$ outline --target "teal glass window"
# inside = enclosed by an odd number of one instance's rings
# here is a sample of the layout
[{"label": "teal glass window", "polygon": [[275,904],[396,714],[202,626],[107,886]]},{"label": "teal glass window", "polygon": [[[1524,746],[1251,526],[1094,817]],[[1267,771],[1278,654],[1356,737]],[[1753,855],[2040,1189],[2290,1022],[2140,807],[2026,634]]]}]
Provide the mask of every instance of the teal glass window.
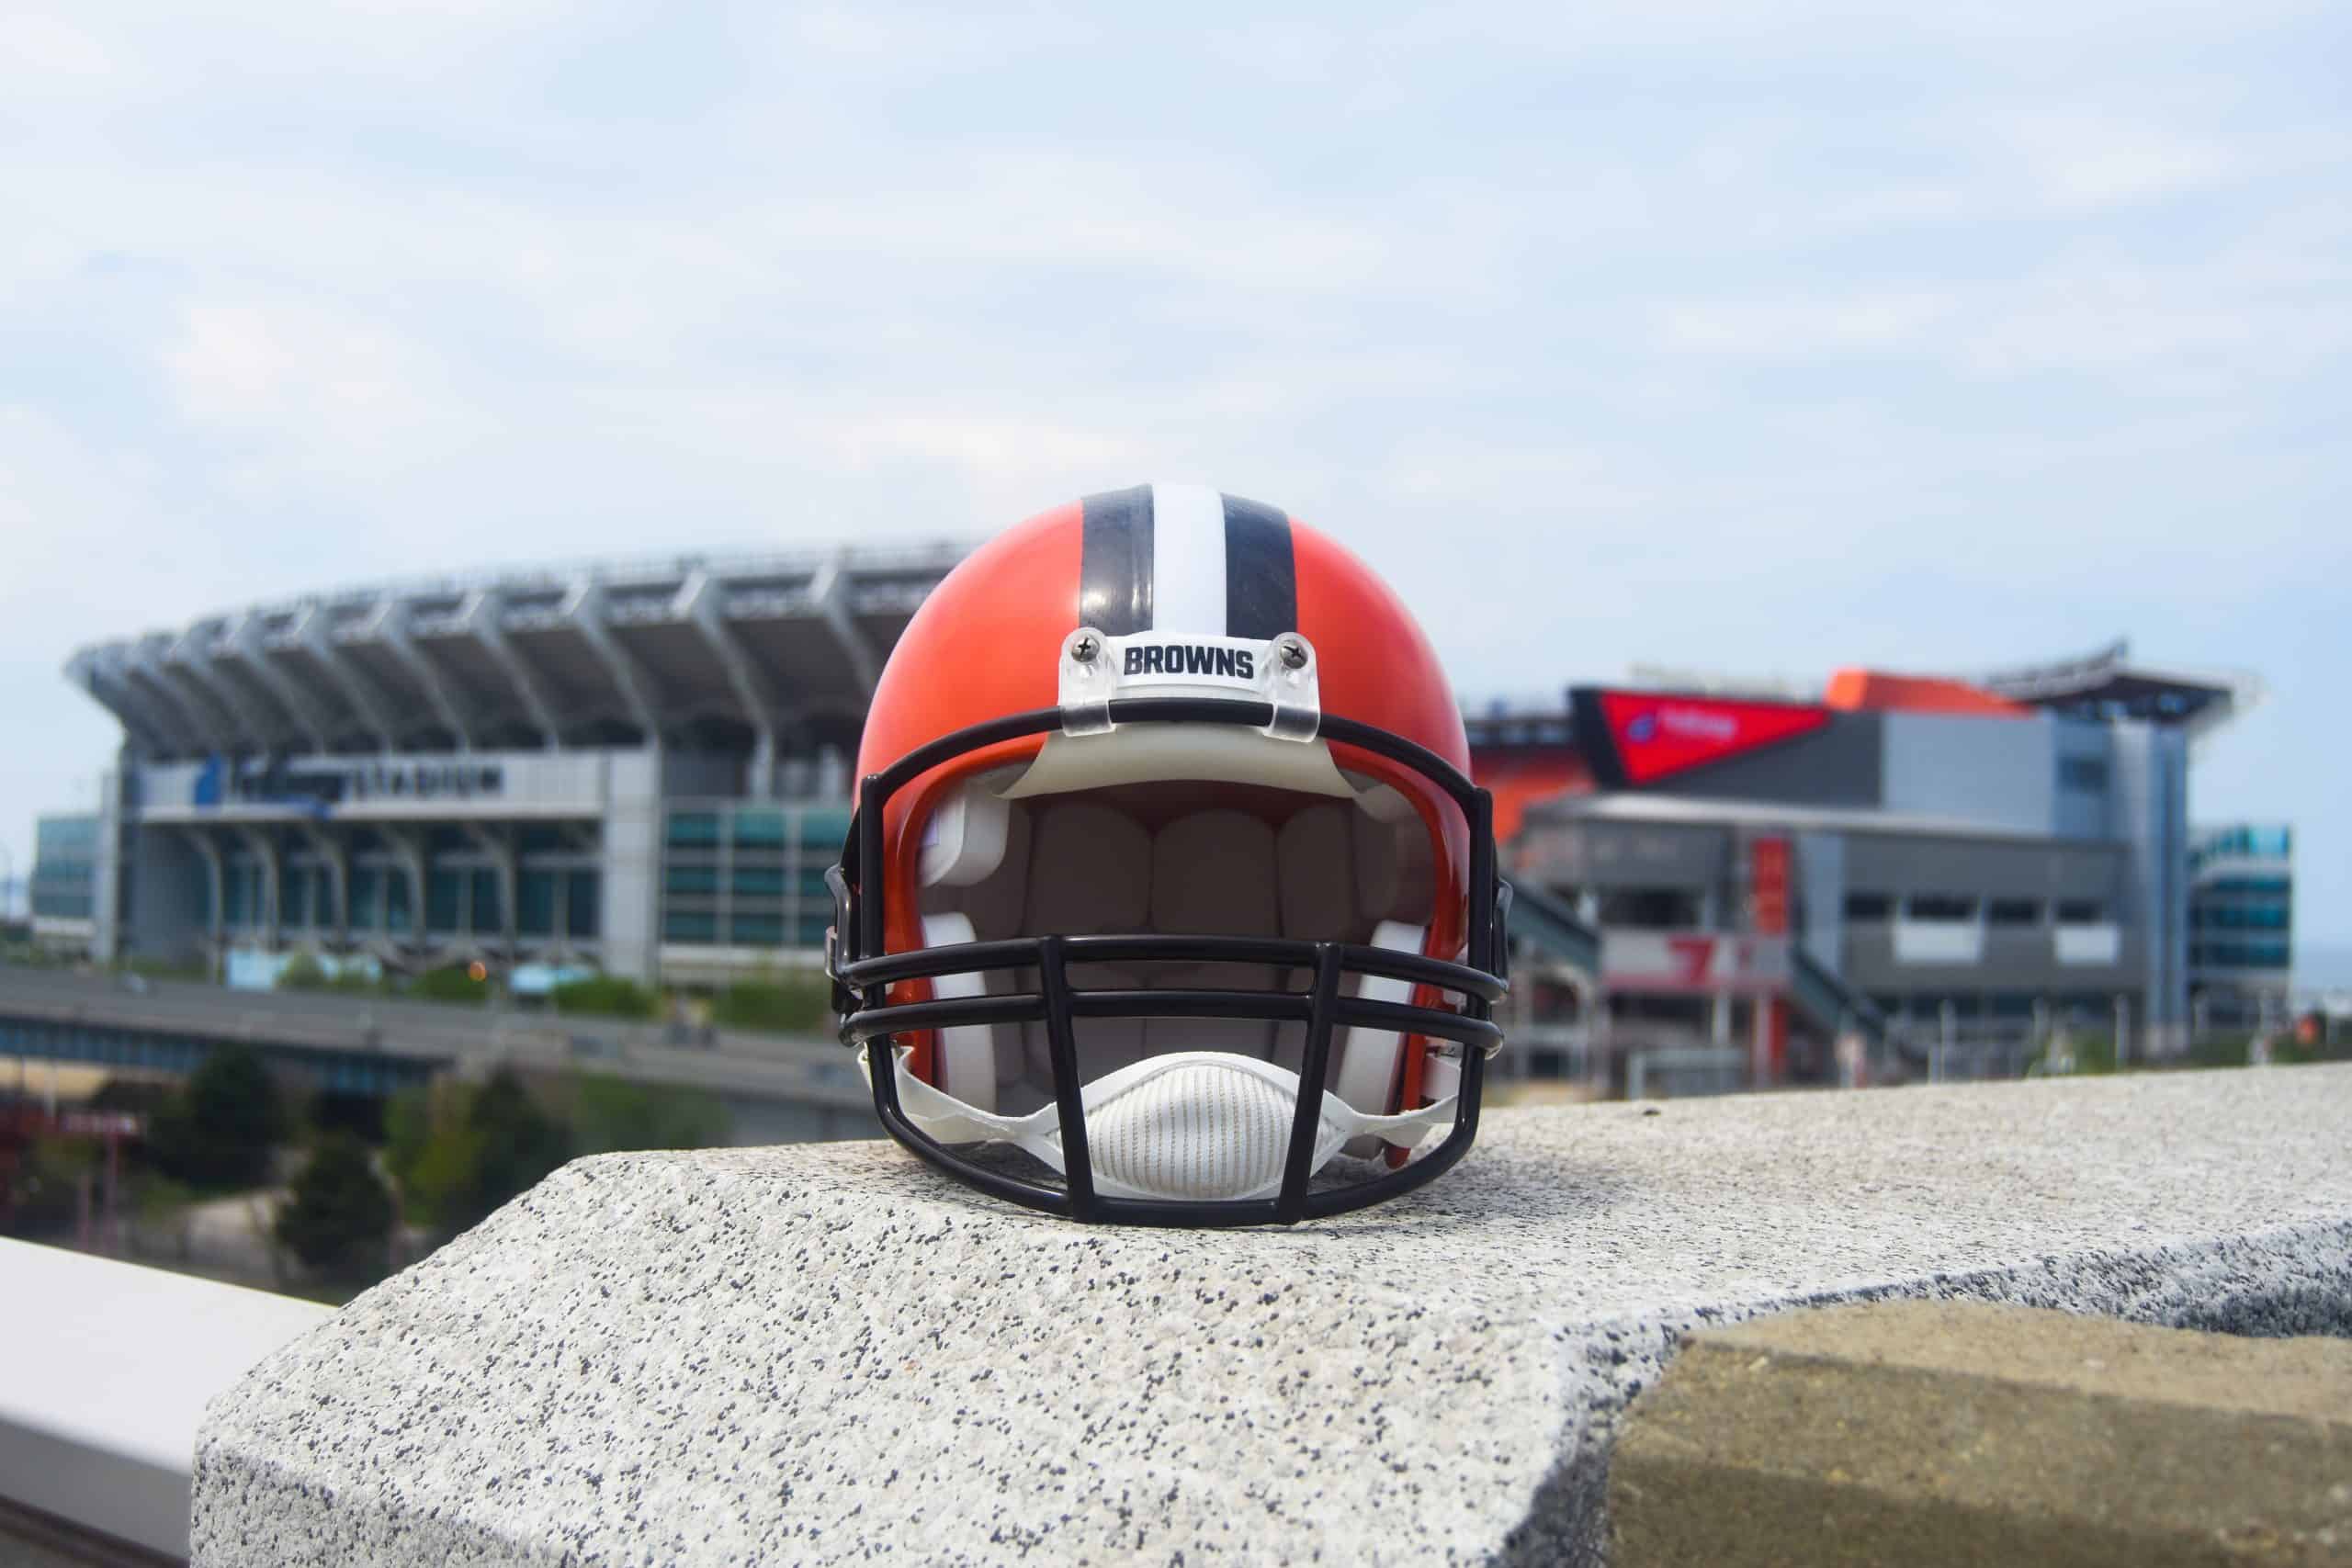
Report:
[{"label": "teal glass window", "polygon": [[733,814],[731,840],[739,847],[779,847],[786,842],[786,816],[781,809],[763,807],[742,807]]},{"label": "teal glass window", "polygon": [[707,911],[671,910],[664,913],[662,927],[663,940],[679,942],[707,943],[716,941],[717,915]]},{"label": "teal glass window", "polygon": [[577,938],[594,938],[600,934],[601,874],[594,871],[575,871],[568,874],[566,895],[566,927],[571,936]]},{"label": "teal glass window", "polygon": [[804,848],[826,851],[828,863],[840,850],[846,836],[850,817],[848,810],[836,808],[812,808],[800,812],[797,841]]},{"label": "teal glass window", "polygon": [[738,945],[775,946],[782,944],[784,934],[784,919],[781,915],[738,912],[731,916],[729,924],[729,942]]},{"label": "teal glass window", "polygon": [[464,873],[454,869],[435,867],[426,877],[425,928],[429,932],[454,932],[459,929],[461,909],[465,901],[466,883]]},{"label": "teal glass window", "polygon": [[549,871],[526,869],[519,873],[517,878],[517,929],[521,935],[544,937],[554,935],[555,913],[561,874]]},{"label": "teal glass window", "polygon": [[356,931],[373,931],[378,929],[379,902],[383,887],[383,874],[378,866],[355,864],[351,869],[350,919],[352,928]]},{"label": "teal glass window", "polygon": [[731,870],[730,887],[735,896],[748,897],[777,897],[782,896],[786,887],[786,872],[781,865],[738,865]]}]

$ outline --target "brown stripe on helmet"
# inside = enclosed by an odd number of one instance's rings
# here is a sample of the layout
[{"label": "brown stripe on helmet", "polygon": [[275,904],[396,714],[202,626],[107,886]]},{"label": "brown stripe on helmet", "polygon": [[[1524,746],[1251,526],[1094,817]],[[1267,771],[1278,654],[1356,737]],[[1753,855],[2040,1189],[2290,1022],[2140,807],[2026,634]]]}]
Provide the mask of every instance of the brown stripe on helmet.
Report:
[{"label": "brown stripe on helmet", "polygon": [[1111,636],[1125,636],[1151,628],[1153,608],[1153,503],[1150,485],[1089,496],[1082,500],[1082,547],[1079,607],[1080,622]]},{"label": "brown stripe on helmet", "polygon": [[1226,525],[1227,636],[1263,640],[1297,629],[1296,574],[1291,525],[1287,514],[1273,506],[1227,495],[1222,500]]}]

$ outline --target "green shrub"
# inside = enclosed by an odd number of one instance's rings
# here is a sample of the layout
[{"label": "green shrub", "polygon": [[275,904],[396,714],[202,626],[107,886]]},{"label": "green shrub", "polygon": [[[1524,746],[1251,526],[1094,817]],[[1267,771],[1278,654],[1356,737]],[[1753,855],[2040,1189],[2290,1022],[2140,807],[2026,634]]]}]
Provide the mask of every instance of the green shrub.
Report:
[{"label": "green shrub", "polygon": [[317,957],[309,952],[298,952],[280,968],[274,988],[293,991],[317,991],[325,989],[330,983],[330,976]]},{"label": "green shrub", "polygon": [[2246,1034],[2232,1034],[2199,1038],[2191,1042],[2186,1059],[2189,1065],[2203,1067],[2222,1067],[2244,1066],[2248,1064],[2251,1040]]},{"label": "green shrub", "polygon": [[712,1003],[712,1020],[724,1027],[777,1032],[824,1032],[832,1023],[830,984],[820,975],[806,976],[775,976],[732,984],[718,993]]},{"label": "green shrub", "polygon": [[598,975],[555,987],[549,996],[559,1014],[647,1020],[657,1017],[662,1003],[659,995],[634,981],[622,977]]},{"label": "green shrub", "polygon": [[422,999],[442,1002],[481,1005],[490,998],[492,988],[487,976],[477,980],[467,966],[453,966],[428,971],[414,977],[409,987],[411,994]]}]

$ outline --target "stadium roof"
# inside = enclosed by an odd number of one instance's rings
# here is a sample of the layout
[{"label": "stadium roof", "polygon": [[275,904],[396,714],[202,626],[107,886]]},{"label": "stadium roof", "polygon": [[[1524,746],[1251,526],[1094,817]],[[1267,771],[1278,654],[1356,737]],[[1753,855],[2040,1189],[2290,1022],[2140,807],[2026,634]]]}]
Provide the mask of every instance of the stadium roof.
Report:
[{"label": "stadium roof", "polygon": [[2132,718],[2181,726],[2196,739],[2257,704],[2264,694],[2259,679],[2245,673],[2194,672],[2132,663],[2128,639],[2120,639],[2077,658],[1996,671],[1977,679],[1976,685],[2010,701],[2064,714],[2098,719]]},{"label": "stadium roof", "polygon": [[636,744],[647,739],[750,746],[756,754],[854,739],[880,666],[917,606],[969,547],[945,542],[904,547],[568,565],[361,587],[201,617],[180,628],[85,646],[68,660],[66,673],[120,720],[136,749],[155,759],[243,751],[365,753]]}]

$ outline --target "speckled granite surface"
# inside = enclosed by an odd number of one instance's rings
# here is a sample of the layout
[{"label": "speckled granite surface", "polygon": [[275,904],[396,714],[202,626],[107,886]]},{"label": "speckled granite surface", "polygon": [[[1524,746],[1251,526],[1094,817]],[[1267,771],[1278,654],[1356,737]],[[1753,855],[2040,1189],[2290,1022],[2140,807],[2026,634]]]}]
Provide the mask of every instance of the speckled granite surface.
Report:
[{"label": "speckled granite surface", "polygon": [[880,1144],[605,1157],[581,1162],[267,1360],[211,1406],[198,1447],[192,1536],[200,1564],[1157,1562],[1595,1562],[1611,1424],[1683,1329],[1800,1303],[1879,1294],[1987,1298],[2250,1332],[2352,1332],[2352,1068],[2328,1067],[1731,1100],[1497,1112],[1462,1168],[1399,1203],[1292,1232],[1092,1231],[989,1203]]}]

